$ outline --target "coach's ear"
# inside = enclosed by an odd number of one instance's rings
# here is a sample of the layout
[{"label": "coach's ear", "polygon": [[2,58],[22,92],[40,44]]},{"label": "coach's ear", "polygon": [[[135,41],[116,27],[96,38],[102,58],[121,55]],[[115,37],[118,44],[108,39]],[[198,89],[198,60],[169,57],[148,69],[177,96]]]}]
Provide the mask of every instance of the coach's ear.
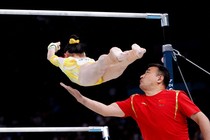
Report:
[{"label": "coach's ear", "polygon": [[158,77],[157,80],[158,85],[159,84],[163,82],[164,78],[164,76],[160,74],[156,77]]}]

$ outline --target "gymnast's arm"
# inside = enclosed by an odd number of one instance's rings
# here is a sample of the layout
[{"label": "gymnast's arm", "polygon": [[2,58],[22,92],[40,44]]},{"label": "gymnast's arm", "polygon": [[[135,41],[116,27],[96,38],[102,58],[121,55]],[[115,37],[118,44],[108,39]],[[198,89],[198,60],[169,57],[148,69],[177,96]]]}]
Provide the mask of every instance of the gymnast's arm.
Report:
[{"label": "gymnast's arm", "polygon": [[47,55],[47,59],[50,60],[52,56],[54,56],[57,51],[60,50],[60,42],[55,42],[57,43],[51,43],[49,44],[47,50],[48,48]]},{"label": "gymnast's arm", "polygon": [[113,103],[109,105],[106,105],[97,101],[93,100],[90,99],[84,96],[77,90],[69,86],[68,86],[61,82],[60,85],[66,89],[77,101],[86,107],[95,112],[103,116],[108,117],[123,117],[124,115],[124,113],[119,107],[116,103]]}]

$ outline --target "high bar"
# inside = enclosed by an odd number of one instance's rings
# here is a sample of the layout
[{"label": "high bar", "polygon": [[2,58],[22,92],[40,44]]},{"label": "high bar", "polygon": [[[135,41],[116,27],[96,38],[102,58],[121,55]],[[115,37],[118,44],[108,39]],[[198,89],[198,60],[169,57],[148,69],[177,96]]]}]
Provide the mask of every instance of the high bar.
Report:
[{"label": "high bar", "polygon": [[49,10],[32,10],[14,9],[0,9],[0,15],[35,15],[52,16],[75,16],[92,17],[105,17],[122,18],[138,18],[153,19],[157,19],[161,20],[161,25],[164,26],[168,26],[168,14],[166,13],[137,13],[119,12],[105,12],[87,11],[67,11]]}]

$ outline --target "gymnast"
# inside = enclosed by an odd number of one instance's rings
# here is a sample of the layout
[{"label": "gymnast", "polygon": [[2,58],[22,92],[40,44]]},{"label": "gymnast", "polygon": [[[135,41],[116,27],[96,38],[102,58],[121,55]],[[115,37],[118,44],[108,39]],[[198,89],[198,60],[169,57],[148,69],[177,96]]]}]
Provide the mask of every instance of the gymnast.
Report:
[{"label": "gymnast", "polygon": [[142,48],[138,45],[134,43],[131,47],[133,49],[124,51],[117,47],[112,47],[109,52],[108,54],[104,54],[100,56],[99,56],[98,60],[95,60],[91,58],[86,56],[85,49],[85,47],[83,43],[81,43],[79,38],[77,35],[73,34],[72,36],[71,34],[69,41],[65,47],[64,50],[64,56],[60,56],[56,55],[56,52],[60,50],[61,42],[53,42],[48,45],[47,58],[54,66],[59,67],[64,74],[73,82],[81,86],[93,86],[98,85],[111,80],[117,78],[122,75],[122,74],[128,66],[136,60],[142,58],[147,49],[143,48]]}]

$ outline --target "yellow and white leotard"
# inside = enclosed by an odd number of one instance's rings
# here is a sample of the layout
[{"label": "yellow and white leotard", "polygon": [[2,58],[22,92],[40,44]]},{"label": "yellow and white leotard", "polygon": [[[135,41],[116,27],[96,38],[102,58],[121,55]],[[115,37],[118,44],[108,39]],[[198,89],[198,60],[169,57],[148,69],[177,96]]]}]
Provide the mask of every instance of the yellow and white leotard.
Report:
[{"label": "yellow and white leotard", "polygon": [[[50,61],[54,66],[59,67],[62,71],[71,81],[80,85],[82,84],[79,81],[79,75],[80,67],[85,64],[88,63],[95,63],[95,60],[91,58],[87,57],[81,58],[68,57],[66,58],[58,57],[57,55],[53,55],[50,59]],[[103,80],[102,79],[101,77],[94,85],[96,85],[101,84]]]}]

